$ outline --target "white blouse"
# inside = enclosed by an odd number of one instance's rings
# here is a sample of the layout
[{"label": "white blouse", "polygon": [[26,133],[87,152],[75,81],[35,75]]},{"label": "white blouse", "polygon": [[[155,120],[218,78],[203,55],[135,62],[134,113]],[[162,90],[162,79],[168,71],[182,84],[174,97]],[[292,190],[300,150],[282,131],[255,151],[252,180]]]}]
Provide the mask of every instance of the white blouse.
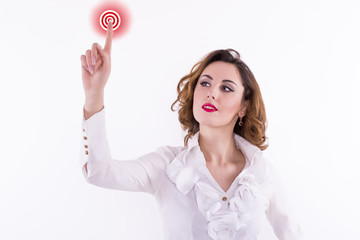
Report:
[{"label": "white blouse", "polygon": [[[112,159],[106,133],[105,118],[105,107],[85,121],[83,115],[80,161],[82,172],[87,182],[105,188],[149,193],[155,197],[158,203],[162,220],[165,240],[208,240],[212,239],[225,240],[237,239],[248,240],[269,239],[262,234],[263,223],[271,224],[275,235],[281,240],[302,239],[299,227],[288,215],[283,206],[279,184],[268,160],[264,159],[261,150],[240,136],[234,133],[236,147],[244,154],[246,162],[244,169],[235,179],[226,193],[214,179],[206,166],[205,158],[199,147],[198,142],[199,133],[195,134],[189,141],[187,146],[162,146],[155,151],[144,155],[132,160],[125,160],[121,161]],[[84,166],[87,162],[87,173]]]}]

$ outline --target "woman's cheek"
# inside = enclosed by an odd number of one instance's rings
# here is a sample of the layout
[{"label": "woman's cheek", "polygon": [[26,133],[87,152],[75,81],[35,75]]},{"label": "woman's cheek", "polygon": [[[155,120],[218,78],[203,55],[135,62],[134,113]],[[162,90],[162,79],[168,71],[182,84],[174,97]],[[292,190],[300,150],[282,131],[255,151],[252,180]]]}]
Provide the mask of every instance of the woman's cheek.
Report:
[{"label": "woman's cheek", "polygon": [[228,110],[226,111],[236,112],[234,111],[239,111],[241,106],[241,100],[239,99],[226,99],[224,102],[225,105],[222,106]]}]

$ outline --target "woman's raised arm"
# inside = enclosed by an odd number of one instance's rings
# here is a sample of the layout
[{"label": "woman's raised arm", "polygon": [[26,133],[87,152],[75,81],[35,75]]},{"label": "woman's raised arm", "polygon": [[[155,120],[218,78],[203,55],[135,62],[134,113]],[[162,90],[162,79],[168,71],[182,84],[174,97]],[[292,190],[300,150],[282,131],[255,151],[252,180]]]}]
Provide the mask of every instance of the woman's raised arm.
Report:
[{"label": "woman's raised arm", "polygon": [[85,100],[84,109],[85,119],[87,119],[103,108],[104,104],[104,89],[110,75],[111,69],[111,53],[112,39],[113,33],[112,22],[110,21],[108,25],[107,35],[105,45],[103,50],[98,43],[93,43],[91,51],[89,48],[86,52],[85,55],[81,55],[82,79],[84,89],[85,93]]}]

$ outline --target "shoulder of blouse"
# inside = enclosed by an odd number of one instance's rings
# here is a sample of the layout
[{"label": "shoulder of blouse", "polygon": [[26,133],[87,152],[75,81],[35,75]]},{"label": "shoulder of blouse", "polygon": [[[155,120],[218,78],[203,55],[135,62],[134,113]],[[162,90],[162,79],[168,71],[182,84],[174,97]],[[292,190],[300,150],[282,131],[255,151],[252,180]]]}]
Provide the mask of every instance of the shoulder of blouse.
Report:
[{"label": "shoulder of blouse", "polygon": [[159,147],[151,154],[156,154],[158,158],[164,160],[161,162],[163,162],[167,165],[171,164],[173,161],[186,147],[180,146],[174,146],[164,145]]}]

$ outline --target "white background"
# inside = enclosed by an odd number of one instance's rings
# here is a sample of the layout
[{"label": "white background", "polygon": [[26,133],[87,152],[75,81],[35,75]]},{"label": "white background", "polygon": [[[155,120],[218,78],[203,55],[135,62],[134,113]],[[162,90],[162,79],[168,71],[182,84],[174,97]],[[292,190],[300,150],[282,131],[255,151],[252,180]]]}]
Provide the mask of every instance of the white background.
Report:
[{"label": "white background", "polygon": [[[183,145],[183,134],[175,112],[170,111],[170,106],[176,98],[176,86],[181,77],[188,73],[193,65],[209,52],[217,49],[230,48],[237,49],[256,77],[262,92],[268,117],[268,134],[270,146],[265,152],[276,164],[283,178],[294,213],[307,239],[360,239],[359,221],[360,215],[359,203],[360,159],[357,149],[359,145],[360,61],[360,2],[355,0],[267,1],[231,1],[187,0],[177,1],[155,0],[151,1],[125,0],[133,20],[127,35],[113,41],[111,75],[105,90],[105,98],[107,129],[113,158],[120,160],[130,159],[152,151],[162,145]],[[0,5],[0,161],[0,239],[161,239],[163,235],[156,201],[149,194],[110,190],[87,184],[82,174],[78,160],[81,149],[81,125],[84,96],[81,79],[80,57],[95,41],[104,46],[105,39],[95,33],[89,21],[90,12],[100,1],[89,0],[35,1],[2,1]]]}]

